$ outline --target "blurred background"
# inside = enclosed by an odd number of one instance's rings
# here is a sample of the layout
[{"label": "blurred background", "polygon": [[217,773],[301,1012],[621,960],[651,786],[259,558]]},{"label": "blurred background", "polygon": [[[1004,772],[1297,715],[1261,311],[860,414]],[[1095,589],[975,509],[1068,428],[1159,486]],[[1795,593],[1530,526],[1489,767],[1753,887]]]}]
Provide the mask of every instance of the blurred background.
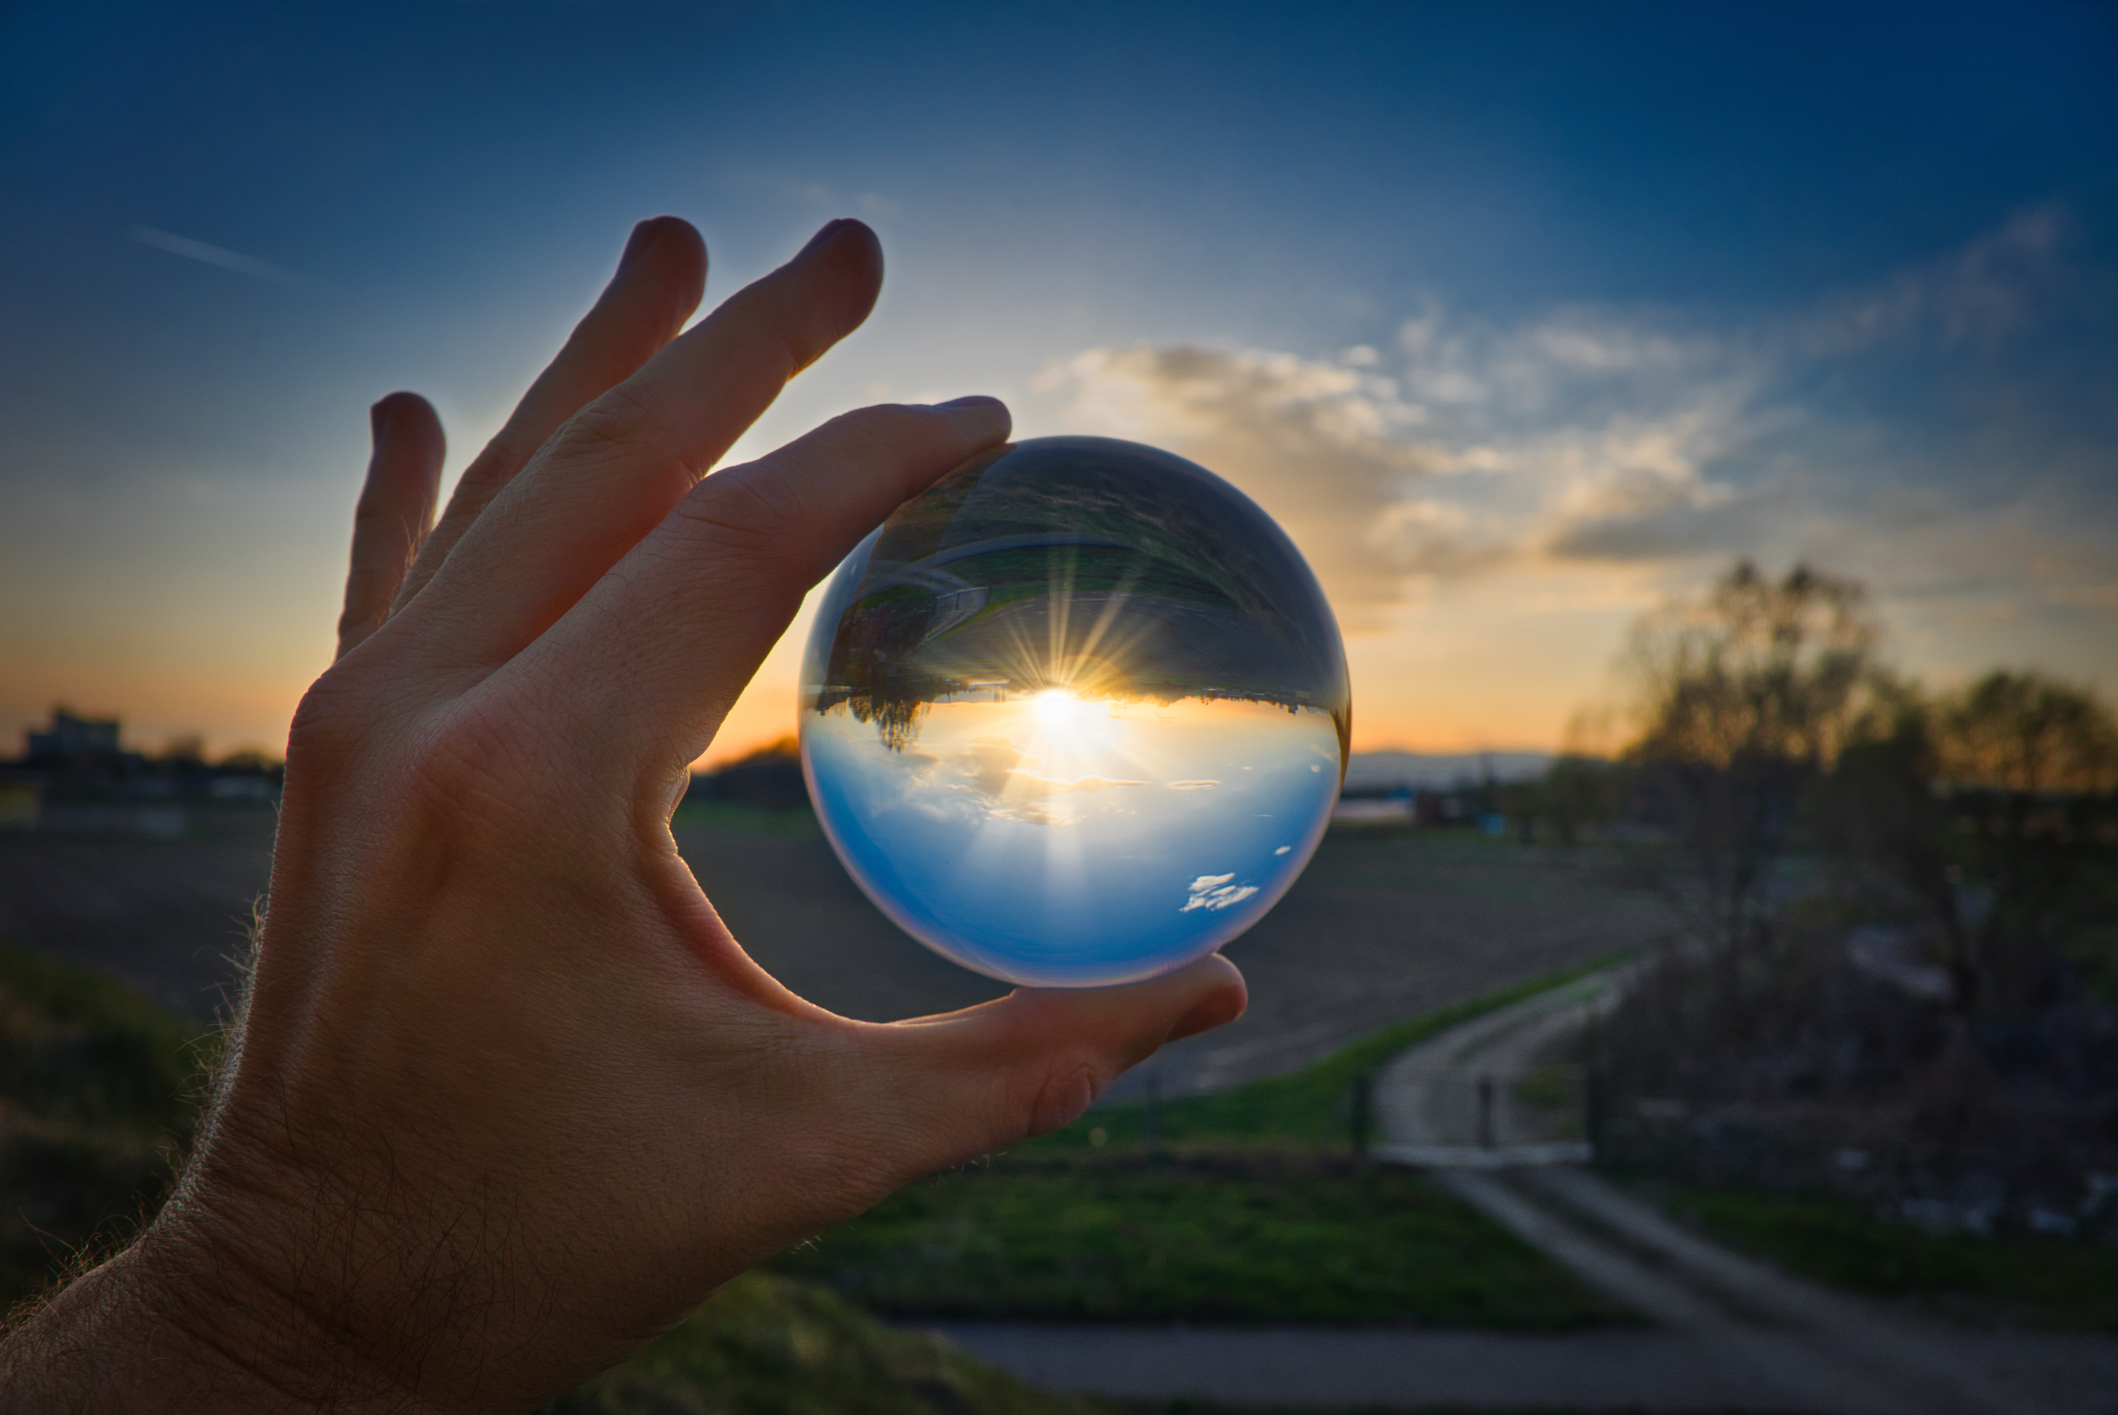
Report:
[{"label": "blurred background", "polygon": [[[328,656],[372,400],[411,387],[440,408],[460,470],[601,287],[635,219],[674,212],[706,235],[711,306],[844,214],[878,230],[890,268],[875,317],[791,388],[731,456],[752,456],[851,406],[998,394],[1024,436],[1077,431],[1155,442],[1220,471],[1283,522],[1320,574],[1348,639],[1356,748],[1337,824],[1296,892],[1231,950],[1253,981],[1252,1015],[1162,1056],[1061,1136],[919,1188],[719,1297],[659,1360],[573,1396],[578,1409],[1064,1409],[1099,1400],[1315,1409],[2110,1410],[2118,1365],[2118,307],[2118,12],[2108,5],[729,4],[10,5],[0,11],[0,805],[0,1253],[11,1295],[33,1291],[83,1241],[115,1241],[164,1183],[264,885],[287,719]],[[819,838],[786,746],[804,613],[729,718],[675,823],[681,847],[745,945],[799,992],[854,1016],[902,1017],[993,995],[874,914]]]}]

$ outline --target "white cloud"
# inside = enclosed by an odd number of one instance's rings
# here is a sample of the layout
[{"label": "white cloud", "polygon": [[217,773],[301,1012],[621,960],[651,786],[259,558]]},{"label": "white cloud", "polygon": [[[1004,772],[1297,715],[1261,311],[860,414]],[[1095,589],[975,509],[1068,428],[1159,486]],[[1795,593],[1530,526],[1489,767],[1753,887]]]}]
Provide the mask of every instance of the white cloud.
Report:
[{"label": "white cloud", "polygon": [[[1917,483],[1932,470],[1878,454],[1893,434],[1886,417],[1816,391],[1819,384],[1857,384],[1875,354],[1892,362],[1989,351],[2034,320],[2063,282],[2065,221],[2052,209],[2031,212],[1944,258],[1781,318],[1715,322],[1665,311],[1567,307],[1508,328],[1451,316],[1431,300],[1402,321],[1389,352],[1361,344],[1328,357],[1182,346],[1091,349],[1048,367],[1038,386],[1065,394],[1067,423],[1077,430],[1164,444],[1230,477],[1284,524],[1311,560],[1349,631],[1377,627],[1424,581],[1592,562],[1706,568],[1739,553],[1789,558],[1872,537],[1897,522],[1882,493],[1894,476]],[[2096,576],[2046,593],[2067,603],[2103,604]],[[1957,507],[1935,513],[1968,535]]]},{"label": "white cloud", "polygon": [[1786,333],[1786,341],[1804,352],[1830,356],[1858,352],[1881,344],[1914,340],[1948,349],[1969,345],[1989,348],[2034,318],[2039,305],[2068,275],[2062,256],[2070,225],[2059,207],[2045,206],[2022,212],[1996,230],[1944,258],[1901,272],[1876,288],[1830,298]]},{"label": "white cloud", "polygon": [[306,276],[260,259],[201,241],[142,225],[133,227],[132,238],[138,243],[175,255],[270,283],[297,288],[310,283]]},{"label": "white cloud", "polygon": [[1257,894],[1259,890],[1257,886],[1231,884],[1235,877],[1232,873],[1212,876],[1198,876],[1188,887],[1188,899],[1178,912],[1187,914],[1198,910],[1219,911],[1231,907]]},{"label": "white cloud", "polygon": [[1401,398],[1395,381],[1340,359],[1306,360],[1287,353],[1144,347],[1092,349],[1047,369],[1040,385],[1069,395],[1069,422],[1082,430],[1170,446],[1236,482],[1288,528],[1324,579],[1342,613],[1357,625],[1374,607],[1392,602],[1412,564],[1404,546],[1376,539],[1375,513],[1410,500],[1411,490],[1440,471],[1435,451],[1414,437],[1425,412]]}]

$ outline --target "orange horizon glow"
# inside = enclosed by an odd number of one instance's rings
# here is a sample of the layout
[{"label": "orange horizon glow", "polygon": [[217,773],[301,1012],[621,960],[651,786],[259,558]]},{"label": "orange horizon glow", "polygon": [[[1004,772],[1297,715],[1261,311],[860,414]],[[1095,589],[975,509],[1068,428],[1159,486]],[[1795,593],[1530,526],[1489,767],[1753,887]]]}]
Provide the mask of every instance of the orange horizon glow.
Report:
[{"label": "orange horizon glow", "polygon": [[[1562,577],[1527,566],[1519,573],[1430,589],[1392,612],[1392,620],[1345,638],[1353,691],[1352,750],[1455,754],[1485,751],[1560,751],[1581,714],[1613,700],[1613,666],[1637,617],[1662,599],[1664,588],[1624,569],[1574,569]],[[54,705],[122,721],[127,748],[159,753],[172,741],[200,736],[214,758],[240,749],[282,754],[288,723],[303,692],[328,663],[336,586],[306,568],[316,583],[257,607],[254,570],[194,576],[173,597],[179,608],[150,631],[120,616],[10,644],[0,697],[0,757],[19,753],[24,731],[46,725]],[[696,765],[708,768],[794,735],[800,662],[812,618],[806,606],[765,659]],[[1943,687],[1994,664],[2049,658],[2049,654],[2005,656],[1906,618],[1893,635],[1893,665]],[[2095,663],[2078,661],[2058,667],[2060,675],[2100,687]],[[245,638],[230,638],[239,600],[253,607]]]}]

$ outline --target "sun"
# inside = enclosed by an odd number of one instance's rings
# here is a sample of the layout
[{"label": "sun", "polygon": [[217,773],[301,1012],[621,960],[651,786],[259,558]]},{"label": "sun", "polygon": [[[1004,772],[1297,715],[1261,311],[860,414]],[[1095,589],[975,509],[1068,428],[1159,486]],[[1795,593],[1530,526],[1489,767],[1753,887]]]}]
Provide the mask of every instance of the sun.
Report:
[{"label": "sun", "polygon": [[1091,706],[1066,688],[1051,688],[1039,692],[1032,697],[1031,706],[1038,719],[1045,723],[1054,724],[1080,720]]}]

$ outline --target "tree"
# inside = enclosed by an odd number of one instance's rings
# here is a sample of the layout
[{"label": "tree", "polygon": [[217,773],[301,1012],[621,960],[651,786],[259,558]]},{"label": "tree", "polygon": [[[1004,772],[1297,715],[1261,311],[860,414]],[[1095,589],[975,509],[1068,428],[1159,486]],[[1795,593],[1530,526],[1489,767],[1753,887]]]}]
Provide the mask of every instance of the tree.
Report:
[{"label": "tree", "polygon": [[1929,700],[1899,684],[1862,720],[1813,805],[1817,839],[1844,867],[1915,901],[1945,950],[1958,1009],[1967,1015],[1978,1010],[1998,975],[2021,972],[2026,960],[2048,956],[2050,945],[2092,934],[2112,907],[2104,892],[2118,851],[2118,723],[2094,693],[2035,673],[1995,671],[1960,692]]},{"label": "tree", "polygon": [[1603,828],[1622,812],[1627,786],[1627,770],[1619,764],[1585,755],[1567,754],[1557,757],[1546,770],[1538,795],[1542,814],[1559,844],[1574,845],[1587,830]]},{"label": "tree", "polygon": [[2005,939],[2078,933],[2100,921],[2085,917],[2110,903],[2096,897],[2098,885],[2108,892],[2118,834],[2118,723],[2094,692],[2036,674],[1995,671],[1945,702],[1939,713],[1938,773],[1952,814],[1959,820],[1964,872],[1984,891],[1963,923],[1976,934],[1969,941],[1976,962],[1991,971]]},{"label": "tree", "polygon": [[1638,768],[1636,791],[1649,818],[1669,831],[1692,866],[1690,889],[1675,891],[1703,907],[1699,931],[1718,944],[1739,944],[1769,927],[1771,877],[1796,821],[1797,803],[1848,743],[1876,679],[1870,656],[1877,634],[1860,585],[1797,565],[1775,582],[1746,560],[1738,562],[1697,604],[1679,605],[1650,617],[1636,630],[1627,665],[1635,681],[1635,736],[1623,757]]}]

